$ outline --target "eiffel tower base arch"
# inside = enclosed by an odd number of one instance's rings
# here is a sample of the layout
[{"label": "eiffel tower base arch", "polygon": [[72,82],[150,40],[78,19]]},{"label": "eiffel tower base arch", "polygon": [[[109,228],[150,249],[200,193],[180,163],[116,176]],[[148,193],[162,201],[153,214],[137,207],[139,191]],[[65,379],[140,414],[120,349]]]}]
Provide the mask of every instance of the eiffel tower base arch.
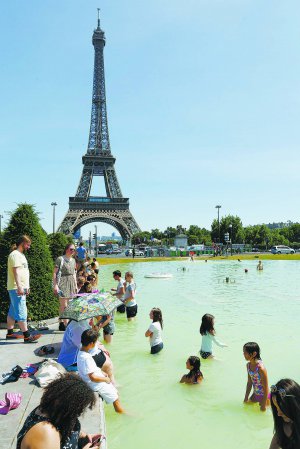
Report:
[{"label": "eiffel tower base arch", "polygon": [[113,226],[120,234],[123,240],[127,240],[131,238],[133,234],[140,231],[140,229],[129,210],[86,210],[83,209],[79,210],[69,210],[63,220],[57,231],[68,235],[73,234],[79,229],[85,225],[94,222],[102,222]]}]

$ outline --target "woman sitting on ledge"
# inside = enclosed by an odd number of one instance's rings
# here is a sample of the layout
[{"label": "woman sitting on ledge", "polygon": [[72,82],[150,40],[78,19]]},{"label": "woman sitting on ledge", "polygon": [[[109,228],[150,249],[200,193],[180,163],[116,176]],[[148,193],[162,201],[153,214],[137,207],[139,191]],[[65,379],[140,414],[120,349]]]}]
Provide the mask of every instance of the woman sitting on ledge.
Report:
[{"label": "woman sitting on ledge", "polygon": [[[84,331],[91,328],[89,324],[89,319],[77,322],[73,321],[70,322],[64,334],[62,345],[58,358],[58,362],[64,366],[69,371],[77,370],[77,358],[81,345],[81,336]],[[113,371],[113,365],[108,352],[105,348],[99,341],[97,346],[93,351],[92,355],[98,367],[102,369],[109,377],[114,385],[115,381]],[[96,319],[102,319],[99,315]]]},{"label": "woman sitting on ledge", "polygon": [[100,435],[88,435],[82,432],[78,418],[83,414],[88,407],[93,408],[96,402],[96,398],[93,391],[75,374],[68,373],[51,382],[45,389],[39,406],[30,413],[17,437],[17,449],[76,449],[80,447],[83,449],[94,448],[100,448],[99,444],[92,445],[100,439]]}]

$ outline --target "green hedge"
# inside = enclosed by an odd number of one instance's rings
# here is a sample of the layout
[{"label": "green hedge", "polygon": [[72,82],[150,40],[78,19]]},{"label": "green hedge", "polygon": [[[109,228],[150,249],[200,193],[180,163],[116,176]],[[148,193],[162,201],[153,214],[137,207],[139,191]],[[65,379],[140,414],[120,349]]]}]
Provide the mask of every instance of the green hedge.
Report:
[{"label": "green hedge", "polygon": [[66,236],[65,234],[61,233],[54,233],[47,235],[47,240],[52,259],[55,262],[56,259],[63,254],[63,252],[67,244],[73,243],[73,240],[71,236]]},{"label": "green hedge", "polygon": [[30,276],[30,284],[31,292],[27,299],[28,313],[28,318],[32,320],[37,320],[46,319],[51,317],[58,316],[58,301],[53,294],[51,284],[53,268],[53,263],[47,240],[47,235],[39,223],[39,218],[34,206],[27,204],[20,204],[17,208],[11,215],[10,221],[0,238],[0,298],[1,302],[0,315],[0,322],[5,322],[7,315],[9,304],[9,297],[6,289],[7,275],[7,260],[11,246],[21,235],[26,234],[31,238],[32,242],[30,250],[25,254],[28,261]]}]

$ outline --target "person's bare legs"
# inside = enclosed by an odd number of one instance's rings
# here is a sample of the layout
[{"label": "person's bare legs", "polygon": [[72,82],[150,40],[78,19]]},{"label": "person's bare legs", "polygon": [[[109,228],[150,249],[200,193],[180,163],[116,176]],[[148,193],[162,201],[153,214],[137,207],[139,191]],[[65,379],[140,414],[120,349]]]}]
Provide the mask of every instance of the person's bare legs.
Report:
[{"label": "person's bare legs", "polygon": [[107,374],[111,381],[114,386],[115,384],[115,380],[113,370],[113,365],[111,359],[106,356],[106,360],[101,369],[102,369],[103,372]]},{"label": "person's bare legs", "polygon": [[111,343],[112,341],[112,335],[108,334],[105,334],[104,332],[104,341],[107,343]]},{"label": "person's bare legs", "polygon": [[[8,315],[7,316],[7,330],[13,330],[15,323],[15,319],[14,319]],[[19,324],[20,329],[23,333],[27,331],[28,331],[27,321],[18,321],[18,326]]]},{"label": "person's bare legs", "polygon": [[117,399],[117,400],[113,402],[113,404],[114,408],[117,413],[125,413],[125,411],[122,407],[119,399]]},{"label": "person's bare legs", "polygon": [[[64,297],[59,297],[59,315],[61,316],[64,311],[68,305],[69,301],[69,299]],[[68,320],[66,319],[62,320],[59,321],[62,322],[67,326],[68,322]]]}]

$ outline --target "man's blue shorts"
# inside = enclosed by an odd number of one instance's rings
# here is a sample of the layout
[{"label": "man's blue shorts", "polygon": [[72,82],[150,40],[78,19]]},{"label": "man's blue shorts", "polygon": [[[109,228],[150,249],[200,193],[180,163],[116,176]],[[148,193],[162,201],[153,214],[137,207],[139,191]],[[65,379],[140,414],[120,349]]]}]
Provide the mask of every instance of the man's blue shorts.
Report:
[{"label": "man's blue shorts", "polygon": [[9,316],[14,319],[14,320],[23,322],[27,321],[27,312],[26,299],[26,295],[17,295],[17,290],[10,290],[8,291],[10,298],[10,305],[8,313]]}]

